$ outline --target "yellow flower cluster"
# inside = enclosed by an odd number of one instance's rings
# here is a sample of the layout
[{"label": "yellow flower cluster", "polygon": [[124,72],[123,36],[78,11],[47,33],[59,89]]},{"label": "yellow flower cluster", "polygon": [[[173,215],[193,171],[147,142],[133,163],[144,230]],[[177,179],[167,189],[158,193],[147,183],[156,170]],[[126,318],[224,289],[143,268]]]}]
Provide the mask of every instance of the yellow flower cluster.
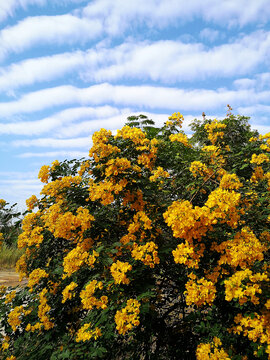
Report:
[{"label": "yellow flower cluster", "polygon": [[112,264],[110,268],[111,273],[114,279],[115,284],[121,284],[121,283],[125,284],[129,284],[130,280],[126,277],[126,272],[132,270],[132,266],[127,262],[122,262],[118,260],[117,261],[117,262]]},{"label": "yellow flower cluster", "polygon": [[270,161],[269,156],[268,156],[265,154],[258,154],[260,155],[253,154],[250,163],[253,163],[259,165],[265,162],[269,163],[268,162]]},{"label": "yellow flower cluster", "polygon": [[6,205],[6,201],[4,199],[0,199],[0,208],[2,208]]},{"label": "yellow flower cluster", "polygon": [[11,303],[16,296],[16,290],[15,290],[11,291],[12,292],[6,294],[5,299],[5,304]]},{"label": "yellow flower cluster", "polygon": [[240,231],[235,234],[234,238],[223,242],[219,245],[213,242],[211,249],[219,252],[224,254],[220,258],[219,263],[220,265],[224,264],[228,264],[234,267],[240,266],[242,268],[253,265],[255,261],[260,261],[264,259],[264,251],[266,251],[266,248],[254,234],[249,228],[245,227]]},{"label": "yellow flower cluster", "polygon": [[192,146],[189,142],[187,135],[186,135],[182,133],[179,133],[175,134],[171,134],[169,137],[170,141],[173,142],[179,142],[186,146],[187,147],[192,147]]},{"label": "yellow flower cluster", "polygon": [[212,281],[209,281],[204,278],[197,279],[197,277],[193,274],[190,275],[191,279],[186,284],[186,290],[184,293],[186,296],[186,305],[190,305],[194,304],[198,306],[207,305],[205,304],[211,305],[215,299],[216,290],[215,286]]},{"label": "yellow flower cluster", "polygon": [[141,228],[141,227],[145,229],[146,230],[151,230],[152,228],[152,223],[150,219],[146,214],[144,211],[139,211],[133,216],[133,220],[135,220],[130,224],[128,228],[128,232],[131,234],[133,234]]},{"label": "yellow flower cluster", "polygon": [[42,181],[40,182],[47,183],[48,183],[48,180],[50,176],[50,166],[46,165],[43,165],[40,170],[38,176],[38,178]]},{"label": "yellow flower cluster", "polygon": [[183,121],[184,119],[183,115],[178,112],[177,113],[173,113],[168,119],[170,120],[166,122],[166,126],[177,126],[181,128],[182,126]]},{"label": "yellow flower cluster", "polygon": [[[137,160],[138,164],[140,164],[151,170],[153,168],[156,157],[157,148],[153,146],[152,146],[149,153],[147,152],[143,153],[139,155],[138,154]],[[151,144],[155,142],[153,141],[156,139],[152,139],[154,140],[151,140]]]},{"label": "yellow flower cluster", "polygon": [[146,138],[145,133],[140,129],[136,127],[132,128],[128,126],[124,126],[121,130],[117,130],[116,139],[121,137],[126,140],[131,140],[136,146],[136,150],[142,153],[138,155],[137,160],[138,164],[141,164],[151,170],[154,164],[156,157],[158,139],[154,139],[150,140]]},{"label": "yellow flower cluster", "polygon": [[131,163],[128,159],[124,158],[120,158],[118,157],[114,159],[110,159],[106,164],[105,174],[107,176],[105,177],[116,176],[119,174],[125,173],[127,169],[131,168]]},{"label": "yellow flower cluster", "polygon": [[9,348],[9,344],[10,338],[9,336],[4,336],[3,340],[4,340],[2,343],[2,349],[5,350]]},{"label": "yellow flower cluster", "polygon": [[58,160],[56,160],[52,162],[51,166],[51,170],[53,171],[57,168],[56,167],[60,165],[60,164]]},{"label": "yellow flower cluster", "polygon": [[99,255],[94,249],[91,256],[86,250],[85,252],[84,248],[80,245],[78,245],[78,246],[70,251],[64,259],[63,262],[64,273],[63,278],[70,276],[79,269],[80,269],[81,266],[85,264],[91,266],[95,263],[96,259]]},{"label": "yellow flower cluster", "polygon": [[61,191],[62,193],[63,189],[69,188],[73,185],[77,185],[81,183],[82,179],[80,176],[67,176],[60,179],[57,179],[49,183],[44,186],[41,192],[41,194],[46,195],[53,197],[62,198]]},{"label": "yellow flower cluster", "polygon": [[199,360],[230,360],[230,357],[222,347],[222,343],[220,339],[216,337],[214,337],[212,342],[210,343],[203,343],[199,344],[196,350],[196,359]]},{"label": "yellow flower cluster", "polygon": [[98,183],[96,183],[91,179],[90,178],[89,185],[89,199],[92,201],[100,200],[101,204],[106,205],[107,205],[111,204],[114,200],[114,194],[119,194],[126,186],[128,182],[129,181],[125,178],[122,179],[116,183],[112,181],[105,180]]},{"label": "yellow flower cluster", "polygon": [[145,134],[141,129],[134,127],[130,127],[126,125],[122,129],[118,130],[117,129],[117,134],[115,136],[116,139],[121,137],[122,138],[126,140],[131,140],[134,144],[138,146],[142,146],[148,144],[149,142],[148,138],[147,140]]},{"label": "yellow flower cluster", "polygon": [[144,245],[139,245],[136,243],[133,244],[133,248],[131,254],[134,259],[142,261],[145,265],[149,266],[154,269],[155,264],[159,264],[160,260],[158,256],[158,251],[157,253],[158,246],[152,241],[148,242]]},{"label": "yellow flower cluster", "polygon": [[237,227],[240,216],[237,206],[240,204],[241,194],[234,191],[230,191],[225,189],[218,188],[209,195],[207,202],[206,200],[205,206],[212,210],[211,217],[213,221],[214,224],[216,219],[221,219],[221,222],[225,222],[233,228]]},{"label": "yellow flower cluster", "polygon": [[151,182],[156,182],[160,177],[163,178],[167,178],[169,177],[169,173],[162,168],[163,167],[158,166],[157,169],[156,169],[151,172],[153,175],[150,176],[149,179]]},{"label": "yellow flower cluster", "polygon": [[29,291],[31,292],[33,291],[33,287],[39,283],[40,279],[44,278],[48,278],[49,275],[47,274],[45,270],[38,268],[37,268],[30,273],[27,286],[29,287]]},{"label": "yellow flower cluster", "polygon": [[27,272],[26,255],[27,254],[23,254],[18,260],[16,263],[16,270],[18,274],[19,272],[19,281],[21,281],[25,276],[26,278]]},{"label": "yellow flower cluster", "polygon": [[40,303],[38,309],[38,316],[42,325],[43,325],[45,330],[49,330],[54,327],[54,323],[50,320],[47,314],[48,314],[51,309],[52,308],[48,305],[46,295],[48,292],[49,291],[45,288],[40,292],[39,297],[39,301]]},{"label": "yellow flower cluster", "polygon": [[269,133],[265,134],[266,135],[260,137],[261,140],[266,140],[266,142],[262,144],[261,144],[260,148],[265,151],[270,152],[270,133]]},{"label": "yellow flower cluster", "polygon": [[194,249],[194,245],[187,241],[184,243],[182,243],[178,245],[176,249],[172,251],[175,263],[182,264],[186,265],[189,268],[198,268],[198,261],[200,257],[200,256],[199,252],[195,252]]},{"label": "yellow flower cluster", "polygon": [[88,161],[83,161],[78,172],[78,174],[80,177],[85,173],[88,168],[89,170],[90,164],[90,162]]},{"label": "yellow flower cluster", "polygon": [[8,315],[8,322],[14,332],[15,332],[20,325],[21,323],[21,318],[24,314],[25,316],[27,315],[32,311],[30,310],[25,310],[23,306],[21,305],[22,306],[17,306],[13,309],[11,311]]},{"label": "yellow flower cluster", "polygon": [[145,203],[143,199],[143,194],[141,190],[138,190],[132,193],[128,190],[125,194],[123,198],[123,206],[130,206],[131,210],[141,211],[144,209]]},{"label": "yellow flower cluster", "polygon": [[220,188],[224,189],[233,190],[237,190],[244,185],[239,181],[239,179],[236,174],[231,174],[227,173],[223,175],[220,181]]},{"label": "yellow flower cluster", "polygon": [[97,163],[102,159],[108,157],[108,156],[113,154],[118,153],[121,151],[117,146],[114,146],[110,144],[108,144],[109,139],[112,135],[111,131],[107,131],[107,130],[102,128],[100,131],[95,132],[92,137],[93,143],[93,145],[89,152],[89,156],[94,158],[95,162]]},{"label": "yellow flower cluster", "polygon": [[193,161],[191,164],[189,169],[192,174],[195,178],[199,175],[202,176],[208,176],[212,174],[212,171],[203,163],[199,161]]},{"label": "yellow flower cluster", "polygon": [[68,284],[62,292],[63,298],[62,303],[65,303],[68,299],[71,300],[74,296],[75,295],[73,291],[78,285],[74,282],[72,281],[69,285]]},{"label": "yellow flower cluster", "polygon": [[[259,298],[255,295],[263,293],[261,289],[257,282],[264,281],[270,281],[265,273],[259,274],[261,273],[252,274],[252,272],[249,268],[244,270],[240,270],[235,273],[228,279],[224,281],[225,287],[225,300],[230,301],[233,299],[239,299],[239,304],[242,305],[250,300],[254,304],[259,304]],[[250,280],[246,284],[246,280]]]},{"label": "yellow flower cluster", "polygon": [[1,247],[4,240],[4,236],[3,233],[0,233],[0,247]]},{"label": "yellow flower cluster", "polygon": [[207,156],[209,158],[210,164],[218,166],[222,166],[225,164],[225,160],[223,156],[221,154],[221,148],[217,146],[213,145],[208,145],[210,146],[204,146],[202,149],[202,150]]},{"label": "yellow flower cluster", "polygon": [[[18,240],[18,248],[24,248],[34,246],[39,247],[43,240],[43,236],[42,234],[43,228],[40,226],[36,226],[34,227],[35,220],[36,218],[36,214],[27,214],[24,219],[23,222],[23,229],[24,231],[19,235]],[[33,225],[33,230],[32,228]]]},{"label": "yellow flower cluster", "polygon": [[91,323],[86,323],[88,324],[85,324],[78,330],[76,338],[76,342],[85,341],[87,341],[91,339],[92,338],[96,339],[95,340],[102,335],[101,331],[97,326],[94,330],[92,329],[91,328]]},{"label": "yellow flower cluster", "polygon": [[34,208],[38,202],[38,200],[36,196],[34,195],[33,195],[28,199],[26,200],[26,204],[27,208],[29,211],[34,209]]},{"label": "yellow flower cluster", "polygon": [[215,119],[214,121],[209,124],[206,124],[204,127],[208,134],[208,138],[211,142],[213,145],[217,142],[218,138],[220,138],[222,139],[224,135],[224,132],[219,130],[224,129],[225,129],[227,125],[220,122]]},{"label": "yellow flower cluster", "polygon": [[101,281],[97,283],[97,280],[93,280],[86,286],[85,290],[82,290],[80,294],[81,299],[82,303],[84,309],[91,310],[93,307],[105,309],[107,308],[108,297],[107,296],[103,296],[99,299],[93,296],[93,295],[97,289],[102,289],[103,285]]},{"label": "yellow flower cluster", "polygon": [[187,200],[183,201],[175,201],[168,207],[167,211],[163,214],[166,224],[171,227],[173,231],[173,235],[178,238],[183,238],[190,241],[193,237],[199,239],[206,234],[207,230],[207,226],[210,224],[209,217],[210,212],[208,208],[204,207],[203,208],[197,207],[193,208],[192,204]]},{"label": "yellow flower cluster", "polygon": [[91,223],[95,220],[93,216],[89,213],[89,210],[79,207],[76,215],[69,211],[64,212],[61,207],[62,202],[61,201],[54,204],[45,211],[43,213],[41,217],[44,222],[44,227],[48,229],[54,236],[70,240],[72,239],[78,241],[82,236],[84,231],[91,227]]},{"label": "yellow flower cluster", "polygon": [[135,299],[129,299],[127,302],[127,306],[121,310],[117,310],[115,317],[116,329],[118,330],[119,334],[121,334],[125,335],[127,331],[131,330],[134,326],[138,326],[140,322],[139,321],[139,313],[140,303]]},{"label": "yellow flower cluster", "polygon": [[267,346],[266,353],[268,353],[268,359],[270,356],[270,329],[269,324],[270,318],[269,312],[264,315],[260,315],[256,313],[252,316],[244,316],[241,314],[237,315],[234,320],[237,325],[232,328],[232,331],[237,334],[241,334],[241,333],[255,343],[259,341],[262,344],[266,344]]}]

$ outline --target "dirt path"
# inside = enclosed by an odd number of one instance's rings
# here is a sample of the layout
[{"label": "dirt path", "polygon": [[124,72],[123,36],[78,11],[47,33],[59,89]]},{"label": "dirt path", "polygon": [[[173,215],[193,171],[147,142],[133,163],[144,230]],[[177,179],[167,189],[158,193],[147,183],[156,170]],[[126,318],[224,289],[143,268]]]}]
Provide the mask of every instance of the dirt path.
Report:
[{"label": "dirt path", "polygon": [[0,286],[2,285],[15,287],[16,286],[25,286],[27,282],[24,280],[20,282],[19,281],[19,275],[14,271],[16,270],[0,270]]}]

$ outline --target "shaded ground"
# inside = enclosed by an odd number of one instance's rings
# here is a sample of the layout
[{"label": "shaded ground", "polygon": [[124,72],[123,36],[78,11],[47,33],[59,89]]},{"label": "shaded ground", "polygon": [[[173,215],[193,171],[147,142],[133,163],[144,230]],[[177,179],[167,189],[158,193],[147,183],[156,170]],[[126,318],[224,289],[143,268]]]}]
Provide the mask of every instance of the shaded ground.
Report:
[{"label": "shaded ground", "polygon": [[27,282],[26,280],[21,280],[23,281],[19,282],[19,275],[14,271],[16,270],[0,270],[0,286],[2,285],[15,287],[16,286],[25,286]]}]

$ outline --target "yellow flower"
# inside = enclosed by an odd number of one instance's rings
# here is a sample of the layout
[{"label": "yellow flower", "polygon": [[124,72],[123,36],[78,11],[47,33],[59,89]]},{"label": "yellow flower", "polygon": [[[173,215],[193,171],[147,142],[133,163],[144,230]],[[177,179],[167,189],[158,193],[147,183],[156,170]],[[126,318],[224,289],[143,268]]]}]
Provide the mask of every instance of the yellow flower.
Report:
[{"label": "yellow flower", "polygon": [[40,292],[39,297],[39,301],[40,303],[38,309],[38,316],[42,325],[43,325],[45,330],[48,330],[54,327],[54,323],[50,320],[54,320],[49,318],[47,314],[51,309],[52,308],[48,305],[46,295],[48,292],[49,291],[45,288]]},{"label": "yellow flower", "polygon": [[203,343],[199,344],[196,350],[196,359],[199,360],[230,360],[230,357],[222,347],[222,343],[219,338],[215,337],[214,337],[212,342],[210,343]]},{"label": "yellow flower", "polygon": [[6,201],[4,199],[0,199],[0,208],[2,208],[6,205]]},{"label": "yellow flower", "polygon": [[63,297],[62,303],[65,303],[68,299],[71,300],[74,295],[73,290],[78,286],[75,282],[71,282],[70,284],[66,286],[62,293]]},{"label": "yellow flower", "polygon": [[192,146],[189,142],[188,138],[185,134],[181,133],[176,133],[178,134],[172,134],[169,136],[169,140],[170,138],[171,142],[175,142],[176,141],[181,143],[187,147],[192,147]]},{"label": "yellow flower", "polygon": [[38,178],[42,181],[40,182],[47,183],[48,183],[48,180],[50,176],[49,169],[50,171],[50,167],[47,165],[43,165],[40,170],[38,176]]},{"label": "yellow flower", "polygon": [[209,281],[204,278],[198,279],[195,278],[195,282],[193,279],[189,280],[186,284],[186,289],[187,289],[184,293],[186,296],[186,305],[190,305],[194,304],[198,306],[205,305],[212,305],[212,304],[215,299],[216,289],[212,281]]},{"label": "yellow flower", "polygon": [[52,162],[51,166],[51,170],[54,171],[56,167],[60,165],[59,161],[57,160],[56,160]]},{"label": "yellow flower", "polygon": [[215,119],[214,121],[213,121],[209,124],[207,124],[204,126],[206,130],[208,133],[208,138],[211,142],[213,145],[217,142],[218,138],[220,138],[222,139],[224,135],[224,132],[219,130],[224,129],[225,129],[227,125],[220,122]]},{"label": "yellow flower", "polygon": [[8,322],[14,332],[15,332],[17,328],[18,328],[21,323],[21,317],[24,313],[24,309],[22,305],[21,306],[17,306],[9,313],[8,318]]},{"label": "yellow flower", "polygon": [[16,291],[14,290],[10,292],[11,293],[6,294],[5,300],[5,304],[11,303],[12,301],[16,296]]},{"label": "yellow flower", "polygon": [[117,262],[112,264],[110,268],[110,270],[115,282],[115,284],[121,284],[121,283],[125,284],[129,284],[130,280],[126,277],[126,272],[132,270],[132,266],[127,262],[122,262],[118,260],[117,261]]},{"label": "yellow flower", "polygon": [[117,312],[115,316],[116,328],[118,330],[119,334],[123,334],[124,335],[127,331],[131,330],[134,326],[138,326],[140,322],[139,321],[139,316],[140,309],[139,311],[140,303],[135,299],[129,299],[127,302],[127,306],[121,310]]},{"label": "yellow flower", "polygon": [[102,290],[103,286],[102,282],[97,282],[97,280],[93,280],[86,286],[85,290],[82,290],[80,294],[81,299],[82,303],[84,309],[90,310],[94,307],[99,308],[106,309],[108,300],[107,296],[103,296],[99,299],[98,299],[94,296],[93,295],[97,289]]},{"label": "yellow flower", "polygon": [[40,279],[45,278],[47,278],[49,276],[44,269],[37,268],[30,273],[28,282],[27,286],[29,287],[29,291],[31,292],[33,291],[33,287],[39,283]]},{"label": "yellow flower", "polygon": [[[255,295],[262,293],[262,291],[258,283],[262,281],[269,281],[267,275],[263,273],[259,273],[253,274],[250,269],[247,269],[235,272],[230,278],[224,281],[225,287],[225,299],[230,302],[233,298],[238,299],[240,306],[250,300],[254,304],[259,304],[259,298]],[[246,284],[246,279],[248,281]]]},{"label": "yellow flower", "polygon": [[96,339],[95,340],[102,335],[101,331],[97,326],[93,331],[91,328],[91,323],[86,323],[88,324],[85,324],[78,330],[76,338],[76,342],[85,341],[87,341],[91,339],[92,338]]},{"label": "yellow flower", "polygon": [[148,242],[144,245],[140,245],[139,247],[137,243],[134,243],[132,252],[131,254],[134,259],[142,261],[144,264],[149,266],[154,269],[155,264],[159,264],[160,260],[158,256],[158,251],[157,253],[158,246],[152,241]]},{"label": "yellow flower", "polygon": [[26,201],[26,207],[27,205],[28,210],[33,210],[36,205],[38,201],[37,197],[34,195],[33,195],[28,199]]},{"label": "yellow flower", "polygon": [[162,178],[166,178],[164,177],[168,178],[169,177],[169,173],[163,169],[163,168],[159,166],[156,170],[151,171],[152,174],[154,174],[150,176],[149,179],[152,182],[156,182],[160,177]]},{"label": "yellow flower", "polygon": [[269,156],[268,156],[265,154],[258,154],[260,155],[253,154],[250,163],[258,164],[259,165],[263,163],[264,162],[268,162],[270,161]]}]

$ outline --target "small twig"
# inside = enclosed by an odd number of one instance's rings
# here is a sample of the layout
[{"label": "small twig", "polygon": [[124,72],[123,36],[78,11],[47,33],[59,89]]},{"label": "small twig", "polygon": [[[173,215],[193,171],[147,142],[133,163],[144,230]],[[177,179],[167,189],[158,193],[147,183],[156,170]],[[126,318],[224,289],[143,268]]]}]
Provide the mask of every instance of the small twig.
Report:
[{"label": "small twig", "polygon": [[[210,178],[216,174],[216,172],[222,167],[220,167],[216,169],[213,173],[208,176],[208,177],[198,189],[194,195],[193,195],[189,201],[192,203],[192,202],[197,195],[198,193],[206,183],[209,179],[212,179]],[[214,181],[213,178],[212,180]]]}]

